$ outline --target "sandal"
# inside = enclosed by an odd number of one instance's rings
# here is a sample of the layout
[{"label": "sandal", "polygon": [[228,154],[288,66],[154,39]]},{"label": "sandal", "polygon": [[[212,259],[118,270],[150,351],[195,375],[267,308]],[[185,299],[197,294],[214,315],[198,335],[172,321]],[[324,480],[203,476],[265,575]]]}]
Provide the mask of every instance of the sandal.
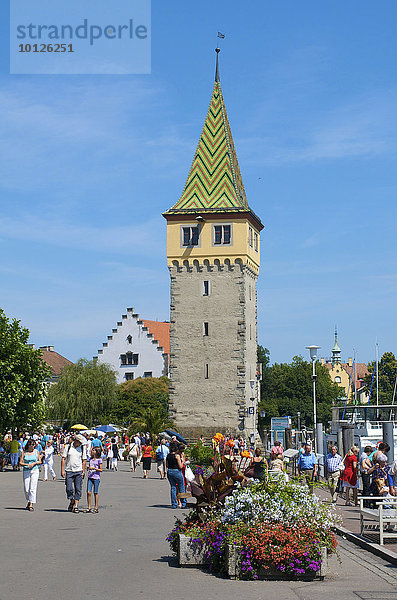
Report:
[{"label": "sandal", "polygon": [[34,510],[34,507],[32,506],[31,506],[27,509],[31,512],[35,511]]},{"label": "sandal", "polygon": [[74,501],[73,498],[70,502],[67,510],[70,512],[72,512],[74,507]]},{"label": "sandal", "polygon": [[86,509],[81,512],[86,513],[91,513],[93,512],[92,509],[86,508],[88,509]]},{"label": "sandal", "polygon": [[90,511],[95,514],[96,514],[100,511],[99,510],[95,508]]},{"label": "sandal", "polygon": [[79,507],[74,507],[72,510],[72,512],[76,514],[80,512],[78,508]]}]

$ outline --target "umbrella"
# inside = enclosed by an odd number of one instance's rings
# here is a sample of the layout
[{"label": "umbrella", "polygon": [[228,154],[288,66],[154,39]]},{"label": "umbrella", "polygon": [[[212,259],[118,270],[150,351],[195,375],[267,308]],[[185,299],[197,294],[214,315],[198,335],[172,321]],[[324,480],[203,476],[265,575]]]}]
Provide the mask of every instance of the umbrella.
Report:
[{"label": "umbrella", "polygon": [[104,433],[114,433],[116,432],[115,428],[109,425],[104,425],[96,428],[96,431],[101,431]]},{"label": "umbrella", "polygon": [[162,432],[161,432],[157,435],[161,438],[164,438],[168,440],[171,440],[171,436],[167,433],[164,431]]},{"label": "umbrella", "polygon": [[84,434],[91,435],[95,435],[96,432],[97,434],[96,430],[92,429],[87,429],[89,430],[84,430]]},{"label": "umbrella", "polygon": [[166,433],[172,437],[173,436],[175,436],[177,440],[186,445],[188,445],[188,442],[178,433],[172,430],[165,430],[165,434]]},{"label": "umbrella", "polygon": [[87,430],[88,428],[84,425],[80,424],[76,424],[72,426],[71,429],[82,430]]},{"label": "umbrella", "polygon": [[100,437],[104,437],[105,435],[105,433],[104,432],[99,430],[100,431],[96,430],[95,433]]}]

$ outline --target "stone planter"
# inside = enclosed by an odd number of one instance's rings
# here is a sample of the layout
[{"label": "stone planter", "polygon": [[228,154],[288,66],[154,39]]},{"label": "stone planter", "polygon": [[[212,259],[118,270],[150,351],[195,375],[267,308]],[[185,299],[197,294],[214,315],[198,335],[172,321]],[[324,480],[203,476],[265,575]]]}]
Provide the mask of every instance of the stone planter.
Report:
[{"label": "stone planter", "polygon": [[[192,540],[183,534],[179,534],[178,551],[178,564],[182,567],[199,567],[208,565],[208,561],[205,556],[206,552],[206,547],[199,543]],[[259,579],[264,580],[322,580],[326,576],[328,567],[327,550],[325,546],[321,548],[322,557],[321,568],[319,572],[312,576],[309,575],[296,577],[285,575],[281,572],[277,571],[270,572],[264,570],[259,573]],[[226,570],[228,578],[236,580],[241,578],[241,547],[234,545],[228,545],[226,549]]]},{"label": "stone planter", "polygon": [[205,557],[206,547],[199,543],[192,540],[188,537],[182,534],[179,534],[178,551],[177,555],[178,561],[179,566],[183,567],[190,566],[204,566],[208,564],[208,562]]},{"label": "stone planter", "polygon": [[[259,574],[259,579],[264,580],[296,579],[301,580],[311,580],[315,579],[319,580],[323,580],[327,573],[328,567],[327,547],[321,547],[321,568],[315,575],[311,576],[309,575],[296,577],[290,576],[284,576],[282,572],[277,571],[271,572],[263,570]],[[230,579],[239,579],[241,576],[241,547],[234,545],[228,545],[226,553],[226,561],[227,573]]]}]

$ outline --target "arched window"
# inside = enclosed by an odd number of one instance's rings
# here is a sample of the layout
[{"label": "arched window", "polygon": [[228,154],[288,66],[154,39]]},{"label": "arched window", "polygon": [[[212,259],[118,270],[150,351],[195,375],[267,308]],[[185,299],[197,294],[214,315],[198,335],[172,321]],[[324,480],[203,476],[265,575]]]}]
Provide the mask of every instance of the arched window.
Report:
[{"label": "arched window", "polygon": [[335,379],[335,383],[341,383],[341,378],[340,376],[336,376]]}]

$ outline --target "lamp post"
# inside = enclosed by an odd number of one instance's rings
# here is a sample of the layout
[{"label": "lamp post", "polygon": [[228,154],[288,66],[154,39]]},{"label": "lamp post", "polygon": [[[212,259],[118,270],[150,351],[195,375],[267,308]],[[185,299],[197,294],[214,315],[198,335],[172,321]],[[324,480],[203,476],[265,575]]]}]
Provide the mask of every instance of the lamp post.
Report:
[{"label": "lamp post", "polygon": [[255,385],[256,381],[254,380],[250,380],[249,383],[250,383],[251,391],[252,411],[252,429],[251,440],[251,444],[255,445]]},{"label": "lamp post", "polygon": [[297,428],[298,432],[300,432],[300,428],[301,422],[300,420],[301,414],[298,410],[297,415]]},{"label": "lamp post", "polygon": [[317,450],[316,437],[315,437],[317,422],[317,418],[316,395],[316,379],[315,364],[317,357],[317,352],[320,347],[315,345],[306,346],[310,353],[310,357],[312,361],[312,370],[313,392],[313,398],[314,420],[314,428],[313,432],[314,442],[314,447],[315,451]]}]

